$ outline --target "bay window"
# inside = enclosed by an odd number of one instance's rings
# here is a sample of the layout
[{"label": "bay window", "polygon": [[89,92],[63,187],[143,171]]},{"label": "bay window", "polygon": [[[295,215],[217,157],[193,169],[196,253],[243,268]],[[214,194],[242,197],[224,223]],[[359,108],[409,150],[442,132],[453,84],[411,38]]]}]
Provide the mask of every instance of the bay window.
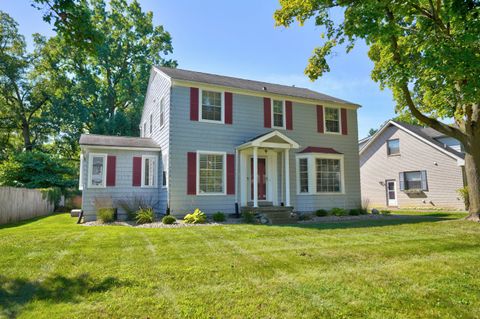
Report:
[{"label": "bay window", "polygon": [[143,156],[142,157],[142,187],[156,187],[157,183],[157,156],[149,155],[145,155]]},{"label": "bay window", "polygon": [[308,194],[312,195],[319,194],[344,194],[344,173],[343,154],[304,153],[302,153],[297,158],[297,194]]}]

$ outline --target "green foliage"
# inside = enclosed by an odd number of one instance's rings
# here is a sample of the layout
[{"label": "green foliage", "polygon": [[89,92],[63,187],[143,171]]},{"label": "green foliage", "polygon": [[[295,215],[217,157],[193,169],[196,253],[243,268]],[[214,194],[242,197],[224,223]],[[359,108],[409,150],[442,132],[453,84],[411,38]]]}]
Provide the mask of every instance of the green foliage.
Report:
[{"label": "green foliage", "polygon": [[142,208],[138,210],[135,217],[136,219],[136,223],[139,224],[152,223],[154,220],[155,215],[153,209],[151,208]]},{"label": "green foliage", "polygon": [[242,218],[245,223],[255,223],[256,221],[255,213],[252,211],[245,211],[241,213],[242,217]]},{"label": "green foliage", "polygon": [[328,216],[328,211],[323,209],[319,209],[315,211],[315,214],[317,217],[321,217]]},{"label": "green foliage", "polygon": [[[312,219],[312,215],[307,213],[303,213],[298,216],[298,220],[303,221],[313,220]],[[317,214],[316,216],[318,216]]]},{"label": "green foliage", "polygon": [[97,210],[97,220],[99,220],[105,223],[113,222],[115,218],[115,209],[113,208],[100,208],[98,209]]},{"label": "green foliage", "polygon": [[458,189],[457,192],[464,202],[466,210],[469,210],[470,203],[469,200],[469,193],[468,188],[466,185],[465,187]]},{"label": "green foliage", "polygon": [[57,187],[53,187],[53,188],[40,189],[42,196],[43,199],[47,199],[50,203],[54,205],[54,207],[58,207],[59,204],[63,193],[61,189]]},{"label": "green foliage", "polygon": [[170,215],[167,215],[162,218],[162,223],[165,224],[174,224],[176,222],[176,218]]},{"label": "green foliage", "polygon": [[331,215],[338,216],[346,216],[350,213],[346,210],[341,208],[332,208],[330,212]]},{"label": "green foliage", "polygon": [[194,224],[205,223],[207,218],[205,214],[197,208],[193,213],[189,214],[187,214],[184,218],[184,222],[187,223]]},{"label": "green foliage", "polygon": [[382,210],[379,212],[383,215],[390,215],[391,213],[391,211],[389,210]]},{"label": "green foliage", "polygon": [[361,214],[361,213],[360,209],[350,209],[349,211],[349,215],[352,216],[357,216]]},{"label": "green foliage", "polygon": [[212,216],[213,221],[218,222],[224,222],[226,219],[226,215],[222,212],[219,211],[219,212],[214,213]]},{"label": "green foliage", "polygon": [[56,156],[37,151],[25,152],[14,154],[8,159],[0,164],[0,185],[17,187],[34,188],[47,188],[56,187],[62,189],[73,187],[77,185],[76,175],[75,171],[71,166],[67,165],[65,160]]}]

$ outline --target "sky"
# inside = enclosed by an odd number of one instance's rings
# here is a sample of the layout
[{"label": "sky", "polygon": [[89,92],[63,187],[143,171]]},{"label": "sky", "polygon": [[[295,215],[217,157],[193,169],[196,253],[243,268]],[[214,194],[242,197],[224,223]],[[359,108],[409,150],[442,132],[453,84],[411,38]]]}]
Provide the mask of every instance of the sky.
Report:
[{"label": "sky", "polygon": [[[359,138],[366,137],[370,128],[377,128],[385,121],[395,116],[393,99],[390,90],[383,90],[369,77],[374,64],[367,57],[368,46],[359,42],[348,55],[343,49],[336,50],[335,55],[329,58],[330,72],[313,83],[303,73],[314,48],[322,44],[320,36],[322,30],[311,22],[302,27],[296,24],[288,28],[274,26],[273,12],[280,7],[277,0],[249,0],[235,1],[213,0],[139,0],[144,11],[152,11],[155,25],[163,25],[172,36],[173,50],[172,58],[178,61],[178,68],[269,82],[308,88],[323,93],[356,103],[362,106],[358,111]],[[32,33],[38,33],[48,36],[54,35],[52,26],[42,20],[42,12],[31,7],[31,0],[0,0],[0,10],[7,12],[19,23],[19,30],[25,36],[31,47]]]}]

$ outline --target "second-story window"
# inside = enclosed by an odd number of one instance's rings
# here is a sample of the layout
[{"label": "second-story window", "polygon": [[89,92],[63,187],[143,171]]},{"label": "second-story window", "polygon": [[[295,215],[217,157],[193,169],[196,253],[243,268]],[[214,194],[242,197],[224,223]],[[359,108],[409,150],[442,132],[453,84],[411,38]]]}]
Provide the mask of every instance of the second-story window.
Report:
[{"label": "second-story window", "polygon": [[167,98],[163,97],[160,102],[160,126],[161,128],[164,124],[164,117],[165,109],[166,99]]},{"label": "second-story window", "polygon": [[273,123],[273,127],[280,128],[284,128],[285,126],[285,120],[284,113],[285,109],[284,106],[284,102],[280,100],[273,100],[272,103],[272,111]]},{"label": "second-story window", "polygon": [[146,137],[147,131],[147,124],[145,121],[143,124],[143,137]]},{"label": "second-story window", "polygon": [[153,113],[151,113],[150,116],[149,131],[150,136],[152,134],[153,126]]},{"label": "second-story window", "polygon": [[337,108],[330,108],[326,107],[325,110],[325,126],[326,132],[333,133],[340,133],[340,116],[339,111],[341,111]]},{"label": "second-story window", "polygon": [[208,121],[219,122],[223,122],[223,95],[221,92],[209,91],[201,90],[201,120]]}]

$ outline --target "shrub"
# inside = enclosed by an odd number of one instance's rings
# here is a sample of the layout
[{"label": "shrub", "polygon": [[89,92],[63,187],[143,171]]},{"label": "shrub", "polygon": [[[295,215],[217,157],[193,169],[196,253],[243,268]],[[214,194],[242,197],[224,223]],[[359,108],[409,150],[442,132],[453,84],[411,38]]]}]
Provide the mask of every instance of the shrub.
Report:
[{"label": "shrub", "polygon": [[138,210],[136,214],[136,223],[139,224],[152,223],[154,220],[154,212],[152,208],[142,208]]},{"label": "shrub", "polygon": [[115,209],[113,208],[101,208],[97,209],[97,219],[105,223],[113,222],[115,218]]},{"label": "shrub", "polygon": [[390,215],[391,213],[391,211],[387,210],[382,210],[379,212],[383,215]]},{"label": "shrub", "polygon": [[465,208],[468,212],[470,204],[469,199],[468,186],[466,186],[464,187],[457,190],[457,191],[459,195],[462,199],[463,200],[465,205]]},{"label": "shrub", "polygon": [[332,208],[330,212],[332,215],[337,216],[346,216],[348,215],[348,211],[344,209],[340,208]]},{"label": "shrub", "polygon": [[319,217],[328,216],[328,211],[327,211],[323,209],[318,209],[315,213],[315,215]]},{"label": "shrub", "polygon": [[212,215],[212,219],[216,222],[224,222],[226,219],[226,217],[224,213],[219,211],[220,212],[217,212]]},{"label": "shrub", "polygon": [[197,208],[193,213],[189,214],[188,214],[184,217],[184,221],[185,223],[194,224],[205,223],[206,221],[206,215],[201,211]]},{"label": "shrub", "polygon": [[361,214],[360,211],[360,209],[350,209],[349,214],[351,216],[357,216]]},{"label": "shrub", "polygon": [[365,208],[359,208],[359,211],[361,215],[367,215],[368,214],[368,210]]},{"label": "shrub", "polygon": [[130,199],[123,199],[116,201],[117,205],[121,207],[127,214],[127,220],[136,220],[136,215],[139,210],[144,209],[152,209],[157,206],[158,202],[153,200],[153,198],[148,198],[136,196]]},{"label": "shrub", "polygon": [[162,218],[162,223],[165,224],[174,224],[176,222],[176,218],[170,215],[167,215]]},{"label": "shrub", "polygon": [[254,223],[255,221],[255,213],[252,211],[244,211],[246,212],[242,212],[242,217],[244,222],[247,223]]}]

